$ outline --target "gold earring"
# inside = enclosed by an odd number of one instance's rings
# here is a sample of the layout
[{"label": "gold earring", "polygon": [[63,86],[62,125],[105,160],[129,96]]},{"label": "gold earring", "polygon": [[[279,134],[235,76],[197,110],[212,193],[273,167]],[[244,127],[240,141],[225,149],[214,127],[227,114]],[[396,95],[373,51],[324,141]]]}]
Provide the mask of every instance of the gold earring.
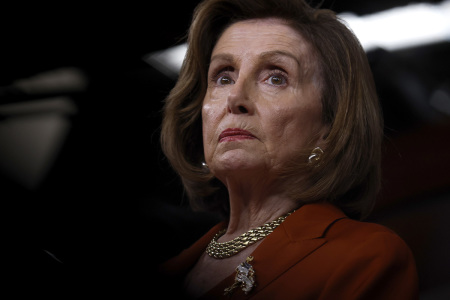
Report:
[{"label": "gold earring", "polygon": [[310,164],[314,164],[314,165],[318,164],[319,161],[324,152],[323,151],[320,147],[317,147],[313,149],[308,159],[309,163]]}]

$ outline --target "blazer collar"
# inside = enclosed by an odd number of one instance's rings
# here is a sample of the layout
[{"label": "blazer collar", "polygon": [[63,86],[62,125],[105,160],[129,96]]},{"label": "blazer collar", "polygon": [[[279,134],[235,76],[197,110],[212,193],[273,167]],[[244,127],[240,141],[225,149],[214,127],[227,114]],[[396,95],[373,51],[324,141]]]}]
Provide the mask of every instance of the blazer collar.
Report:
[{"label": "blazer collar", "polygon": [[284,229],[287,236],[292,242],[296,242],[306,240],[323,237],[327,230],[335,221],[347,217],[340,209],[333,205],[328,203],[314,203],[312,204],[306,204],[296,211],[283,222],[280,226]]},{"label": "blazer collar", "polygon": [[325,234],[329,227],[339,220],[346,217],[344,213],[334,206],[330,204],[306,204],[290,216],[270,235],[269,235],[253,253],[254,260],[252,264],[256,273],[258,284],[253,292],[255,293],[262,289],[293,266],[326,243]]}]

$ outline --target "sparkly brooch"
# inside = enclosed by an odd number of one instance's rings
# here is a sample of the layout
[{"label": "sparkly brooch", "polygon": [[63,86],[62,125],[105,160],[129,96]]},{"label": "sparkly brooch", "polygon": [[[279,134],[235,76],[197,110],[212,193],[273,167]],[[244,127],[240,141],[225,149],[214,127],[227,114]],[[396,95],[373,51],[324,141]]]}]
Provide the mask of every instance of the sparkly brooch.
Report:
[{"label": "sparkly brooch", "polygon": [[256,284],[255,283],[255,272],[252,265],[249,263],[253,260],[253,256],[246,257],[246,261],[237,266],[236,271],[235,280],[232,286],[229,287],[224,290],[224,296],[231,295],[237,287],[241,287],[245,294],[248,294]]}]

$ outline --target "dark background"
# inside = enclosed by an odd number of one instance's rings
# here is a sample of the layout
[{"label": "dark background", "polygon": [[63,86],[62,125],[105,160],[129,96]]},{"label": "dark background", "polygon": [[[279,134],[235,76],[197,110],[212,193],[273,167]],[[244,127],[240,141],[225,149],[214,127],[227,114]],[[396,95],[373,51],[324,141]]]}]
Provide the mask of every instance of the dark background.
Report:
[{"label": "dark background", "polygon": [[[79,3],[65,3],[58,6],[27,5],[5,8],[2,12],[0,50],[0,129],[8,123],[36,117],[57,114],[70,124],[60,148],[41,180],[28,185],[0,169],[1,206],[5,221],[4,263],[10,267],[5,270],[15,292],[67,296],[79,293],[106,295],[142,293],[151,295],[162,289],[152,277],[155,265],[177,253],[197,238],[217,221],[217,217],[190,211],[179,180],[169,167],[159,148],[159,131],[162,101],[175,83],[141,59],[147,54],[180,44],[188,28],[193,10],[198,1],[163,1],[165,2],[95,6]],[[410,246],[417,260],[423,299],[437,299],[449,293],[450,277],[450,241],[448,216],[450,212],[450,129],[449,116],[433,109],[428,101],[438,89],[450,95],[450,46],[448,41],[394,52],[378,49],[368,53],[384,112],[386,124],[385,135],[384,184],[380,199],[370,220],[384,224],[398,232]],[[83,73],[88,86],[80,90],[27,93],[11,88],[15,82],[49,71],[72,66]],[[362,15],[408,4],[406,0],[346,1],[324,1],[323,6],[339,12],[351,12]],[[61,96],[67,97],[76,109],[70,113],[56,110],[22,113],[5,113],[2,108],[17,104],[26,105]],[[11,142],[0,137],[0,149]]]}]

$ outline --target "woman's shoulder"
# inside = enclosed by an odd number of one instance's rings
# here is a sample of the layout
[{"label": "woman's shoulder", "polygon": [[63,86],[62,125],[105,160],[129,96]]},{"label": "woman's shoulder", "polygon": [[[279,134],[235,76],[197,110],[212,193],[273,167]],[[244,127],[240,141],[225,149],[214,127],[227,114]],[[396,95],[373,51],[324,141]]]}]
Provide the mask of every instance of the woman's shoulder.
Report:
[{"label": "woman's shoulder", "polygon": [[373,235],[385,235],[394,238],[399,238],[397,234],[391,229],[383,225],[376,223],[368,221],[361,221],[349,218],[344,218],[335,224],[330,228],[330,232],[339,233],[345,231],[347,235],[350,234],[353,236],[365,236],[365,237]]},{"label": "woman's shoulder", "polygon": [[385,252],[387,254],[398,256],[402,256],[406,254],[410,257],[410,248],[402,238],[393,230],[383,225],[371,222],[361,221],[345,218],[334,224],[328,231],[325,238],[331,242],[342,244],[346,243],[353,249],[375,253]]},{"label": "woman's shoulder", "polygon": [[[379,224],[354,220],[346,218],[335,223],[328,231],[325,236],[326,242],[323,247],[323,251],[318,257],[330,267],[331,272],[327,280],[326,286],[323,290],[323,299],[333,298],[331,294],[336,294],[346,295],[355,291],[351,285],[347,286],[352,288],[346,290],[345,286],[342,282],[342,278],[359,286],[358,290],[361,294],[361,299],[416,299],[418,277],[414,257],[409,247],[399,235],[389,228]],[[357,298],[352,296],[347,298]]]}]

